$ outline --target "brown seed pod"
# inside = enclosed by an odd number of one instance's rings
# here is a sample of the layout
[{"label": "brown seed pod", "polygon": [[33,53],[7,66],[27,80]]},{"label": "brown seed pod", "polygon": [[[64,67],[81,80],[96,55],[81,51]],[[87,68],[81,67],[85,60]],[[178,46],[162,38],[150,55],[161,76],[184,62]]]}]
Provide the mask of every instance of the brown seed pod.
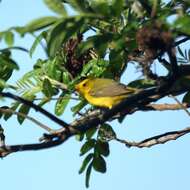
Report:
[{"label": "brown seed pod", "polygon": [[158,23],[160,22],[156,22],[151,25],[145,26],[138,31],[136,37],[137,42],[138,44],[138,48],[139,50],[144,52],[146,57],[147,58],[151,60],[152,59],[160,52],[163,52],[167,50],[172,44],[174,40],[170,31],[166,30],[162,23]]},{"label": "brown seed pod", "polygon": [[76,38],[72,38],[67,41],[67,43],[65,43],[61,51],[62,51],[66,59],[65,62],[64,66],[70,73],[73,77],[75,77],[80,73],[82,69],[84,64],[88,63],[92,58],[91,53],[90,55],[91,50],[90,49],[85,52],[79,56],[78,56],[76,52],[77,52],[78,45],[82,42],[83,38],[82,34],[78,34]]}]

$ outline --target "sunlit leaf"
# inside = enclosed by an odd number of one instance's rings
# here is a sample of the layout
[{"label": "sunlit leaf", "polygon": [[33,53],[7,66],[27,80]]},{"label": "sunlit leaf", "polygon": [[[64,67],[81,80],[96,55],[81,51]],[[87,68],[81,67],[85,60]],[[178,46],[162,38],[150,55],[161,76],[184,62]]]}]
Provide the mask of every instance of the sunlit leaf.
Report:
[{"label": "sunlit leaf", "polygon": [[66,18],[61,21],[54,27],[49,35],[48,46],[48,54],[52,57],[54,56],[63,43],[69,39],[72,35],[77,33],[82,25],[83,25],[84,21],[83,17],[69,17],[71,18]]},{"label": "sunlit leaf", "polygon": [[14,42],[14,34],[10,31],[8,31],[4,33],[4,37],[5,41],[6,42],[8,46],[12,46]]},{"label": "sunlit leaf", "polygon": [[86,100],[82,99],[79,103],[71,108],[71,110],[74,114],[74,115],[78,113],[81,109],[85,107],[87,103]]},{"label": "sunlit leaf", "polygon": [[57,102],[56,101],[55,110],[55,114],[59,116],[63,114],[70,100],[71,96],[70,94],[64,94],[66,95],[62,94],[63,95],[59,96],[59,98]]},{"label": "sunlit leaf", "polygon": [[25,26],[23,27],[15,27],[14,29],[19,33],[22,35],[24,35],[26,33],[30,33],[36,31],[37,31],[44,28],[49,26],[55,23],[58,19],[57,17],[49,16],[45,17],[38,18],[32,21]]},{"label": "sunlit leaf", "polygon": [[36,48],[44,37],[44,32],[42,32],[39,36],[38,35],[33,43],[31,48],[30,49],[29,54],[32,58],[32,56]]},{"label": "sunlit leaf", "polygon": [[46,97],[50,97],[54,95],[54,91],[55,92],[53,87],[52,86],[52,85],[48,79],[44,79],[43,83],[43,87],[42,91],[45,95]]},{"label": "sunlit leaf", "polygon": [[63,4],[60,0],[44,0],[45,4],[53,11],[58,14],[60,14],[64,16],[68,15],[67,14],[67,13]]},{"label": "sunlit leaf", "polygon": [[175,27],[178,31],[183,32],[187,34],[190,34],[190,30],[189,27],[186,27],[190,25],[190,15],[185,15],[182,17],[178,17],[176,21],[175,20],[174,24]]}]

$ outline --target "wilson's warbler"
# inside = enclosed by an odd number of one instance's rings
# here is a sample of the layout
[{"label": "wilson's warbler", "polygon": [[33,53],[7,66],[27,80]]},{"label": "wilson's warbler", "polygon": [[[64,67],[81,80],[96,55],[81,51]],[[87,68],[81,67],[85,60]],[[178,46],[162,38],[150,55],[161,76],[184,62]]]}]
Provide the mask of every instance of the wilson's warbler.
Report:
[{"label": "wilson's warbler", "polygon": [[88,78],[84,80],[76,85],[75,88],[90,104],[101,107],[105,107],[110,109],[115,105],[119,103],[128,96],[138,91],[137,89],[128,87],[111,79],[99,78]]}]

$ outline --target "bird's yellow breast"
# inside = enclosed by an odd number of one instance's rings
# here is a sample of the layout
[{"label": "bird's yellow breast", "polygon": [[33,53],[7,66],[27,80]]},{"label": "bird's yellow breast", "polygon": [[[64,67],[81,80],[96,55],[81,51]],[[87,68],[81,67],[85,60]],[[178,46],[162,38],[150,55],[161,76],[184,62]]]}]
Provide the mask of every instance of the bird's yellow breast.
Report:
[{"label": "bird's yellow breast", "polygon": [[115,105],[121,102],[123,99],[127,97],[127,95],[114,97],[94,97],[88,94],[85,94],[84,96],[87,101],[93,105],[101,107],[105,107],[110,109]]}]

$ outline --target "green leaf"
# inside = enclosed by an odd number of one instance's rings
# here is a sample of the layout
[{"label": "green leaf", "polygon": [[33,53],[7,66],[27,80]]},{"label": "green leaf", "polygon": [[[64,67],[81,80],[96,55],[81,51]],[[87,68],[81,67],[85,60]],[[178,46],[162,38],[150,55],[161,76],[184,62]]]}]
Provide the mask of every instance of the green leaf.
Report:
[{"label": "green leaf", "polygon": [[[29,112],[31,107],[24,104],[22,104],[18,111],[20,113],[25,114],[23,115],[28,115]],[[17,115],[17,119],[20,124],[22,124],[26,118],[26,117],[19,115]],[[35,96],[29,96],[27,97],[23,97],[26,99],[32,101],[34,100]]]},{"label": "green leaf", "polygon": [[64,84],[68,84],[71,80],[70,76],[68,72],[63,72],[62,75],[62,80]]},{"label": "green leaf", "polygon": [[23,27],[15,27],[14,29],[19,33],[22,35],[24,35],[26,33],[32,33],[32,32],[40,30],[45,28],[46,27],[47,27],[55,23],[58,19],[57,17],[49,16],[45,17],[38,18],[32,21],[25,26]]},{"label": "green leaf", "polygon": [[31,48],[30,49],[29,54],[31,58],[37,46],[41,41],[44,37],[44,32],[43,32],[39,35],[38,35],[33,43]]},{"label": "green leaf", "polygon": [[86,153],[93,148],[94,148],[96,141],[95,139],[91,139],[87,141],[86,141],[83,145],[80,150],[80,156],[84,155]]},{"label": "green leaf", "polygon": [[128,86],[135,88],[147,88],[155,86],[155,81],[154,80],[144,79],[139,79],[141,80],[136,80],[131,82],[131,83],[128,84]]},{"label": "green leaf", "polygon": [[[5,109],[9,109],[9,107],[7,106],[1,106],[0,109],[7,110]],[[2,118],[2,116],[6,113],[0,110],[0,118]]]},{"label": "green leaf", "polygon": [[103,173],[107,172],[106,171],[106,163],[103,157],[99,155],[97,156],[95,156],[93,160],[93,168],[97,171]]},{"label": "green leaf", "polygon": [[75,139],[78,141],[82,141],[84,138],[84,133],[80,133],[80,134],[75,135]]},{"label": "green leaf", "polygon": [[56,57],[52,60],[48,60],[45,65],[46,65],[45,71],[49,77],[55,80],[60,81],[61,81],[62,71],[60,70],[60,66],[58,66],[58,59],[57,61]]},{"label": "green leaf", "polygon": [[6,55],[3,53],[4,54],[0,54],[0,79],[4,79],[2,80],[7,81],[11,76],[14,69],[18,70],[18,67],[16,63]]},{"label": "green leaf", "polygon": [[109,147],[109,143],[107,142],[103,142],[105,141],[98,140],[95,147],[96,151],[100,154],[107,157],[108,156],[110,152]]},{"label": "green leaf", "polygon": [[91,6],[93,10],[97,15],[104,16],[111,16],[111,10],[109,5],[108,2],[104,1],[92,1],[91,4]]},{"label": "green leaf", "polygon": [[87,103],[85,99],[82,99],[79,103],[71,108],[71,110],[74,114],[74,115],[78,113],[81,109],[85,107]]},{"label": "green leaf", "polygon": [[71,6],[77,11],[83,13],[92,13],[90,9],[89,8],[89,1],[87,0],[69,0],[70,6]]},{"label": "green leaf", "polygon": [[14,42],[14,34],[10,31],[8,31],[4,33],[4,37],[5,41],[6,42],[8,46],[12,46]]},{"label": "green leaf", "polygon": [[[30,107],[26,105],[23,104],[19,109],[18,112],[26,115],[29,113]],[[23,123],[26,118],[27,117],[24,117],[20,115],[18,115],[17,118],[18,121],[21,125]]]},{"label": "green leaf", "polygon": [[121,14],[121,12],[124,6],[124,0],[113,0],[112,7],[111,5],[112,14],[115,16],[120,16]]},{"label": "green leaf", "polygon": [[63,19],[57,24],[56,25],[51,31],[49,35],[48,42],[48,53],[50,57],[54,57],[56,53],[63,43],[67,41],[70,37],[78,32],[83,25],[84,21],[83,17],[75,16],[77,17],[70,17]]},{"label": "green leaf", "polygon": [[182,17],[178,17],[174,23],[174,26],[176,30],[187,34],[190,34],[190,30],[189,27],[186,27],[190,25],[190,15],[185,15]]},{"label": "green leaf", "polygon": [[92,159],[94,154],[92,153],[91,153],[87,155],[83,161],[83,162],[80,168],[79,173],[79,174],[83,173],[89,163]]},{"label": "green leaf", "polygon": [[54,95],[54,89],[51,84],[49,80],[47,78],[45,79],[44,79],[43,83],[43,87],[42,91],[46,97],[50,97]]},{"label": "green leaf", "polygon": [[114,36],[114,35],[110,33],[106,33],[104,34],[100,34],[89,37],[86,42],[83,43],[83,45],[81,45],[81,49],[80,52],[84,47],[88,47],[92,46],[98,53],[101,58],[105,56],[107,48],[108,48],[108,44],[113,40]]},{"label": "green leaf", "polygon": [[107,67],[108,67],[109,63],[109,61],[101,59],[93,59],[83,66],[83,69],[81,73],[81,76],[85,76],[83,77],[88,76],[99,77],[105,72]]},{"label": "green leaf", "polygon": [[[10,108],[7,106],[1,106],[0,109],[0,118],[2,118],[2,116],[3,116],[5,112],[2,111]],[[2,109],[4,110],[1,110]]]},{"label": "green leaf", "polygon": [[103,124],[100,128],[98,134],[98,138],[103,141],[104,141],[115,138],[116,136],[116,134],[113,129],[109,124]]},{"label": "green leaf", "polygon": [[67,12],[66,11],[63,2],[62,4],[60,0],[44,0],[45,3],[48,7],[50,9],[56,13],[64,16],[67,16]]},{"label": "green leaf", "polygon": [[185,103],[190,103],[190,92],[187,92],[183,98],[182,102]]},{"label": "green leaf", "polygon": [[91,139],[94,134],[96,133],[97,129],[98,128],[90,128],[92,129],[88,129],[85,134],[86,134],[86,138],[89,139]]},{"label": "green leaf", "polygon": [[[9,108],[14,111],[19,107],[20,103],[19,102],[15,102],[12,107]],[[4,120],[6,121],[14,114],[10,113],[5,113],[4,116]]]},{"label": "green leaf", "polygon": [[2,91],[6,86],[6,82],[2,79],[0,79],[0,91]]},{"label": "green leaf", "polygon": [[68,94],[63,95],[63,92],[59,97],[58,101],[56,102],[55,109],[55,114],[59,116],[63,114],[70,100],[71,96],[72,95]]},{"label": "green leaf", "polygon": [[86,171],[85,181],[85,185],[88,189],[89,185],[90,177],[92,169],[92,162],[91,162],[88,167]]}]

